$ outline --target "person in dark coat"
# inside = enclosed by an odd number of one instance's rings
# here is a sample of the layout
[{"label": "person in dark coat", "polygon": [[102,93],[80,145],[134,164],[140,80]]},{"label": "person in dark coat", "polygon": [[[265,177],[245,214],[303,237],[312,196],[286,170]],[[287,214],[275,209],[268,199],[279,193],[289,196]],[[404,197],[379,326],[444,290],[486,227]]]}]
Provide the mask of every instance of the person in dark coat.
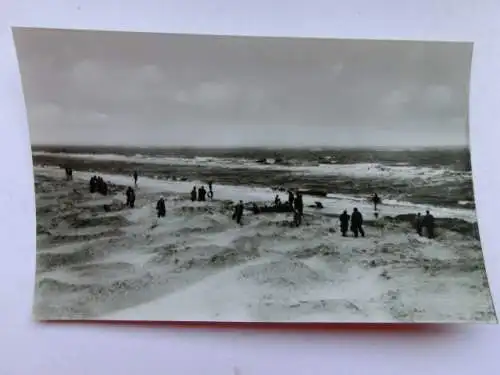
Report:
[{"label": "person in dark coat", "polygon": [[377,207],[381,202],[381,200],[377,193],[374,193],[372,197],[372,202],[374,206],[374,211],[377,211]]},{"label": "person in dark coat", "polygon": [[72,172],[71,168],[67,167],[65,167],[65,170],[66,180],[69,181],[72,179]]},{"label": "person in dark coat", "polygon": [[292,209],[294,206],[294,202],[295,198],[293,193],[290,189],[288,192],[288,203]]},{"label": "person in dark coat", "polygon": [[299,191],[299,194],[298,192],[294,201],[294,206],[295,208],[298,212],[301,218],[303,215],[303,200],[302,195]]},{"label": "person in dark coat", "polygon": [[138,177],[138,172],[136,171],[134,171],[133,176],[135,186],[137,187]]},{"label": "person in dark coat", "polygon": [[349,216],[347,210],[344,210],[342,214],[341,214],[339,218],[340,222],[341,232],[343,237],[346,237],[349,226],[350,214]]},{"label": "person in dark coat", "polygon": [[135,202],[135,193],[132,187],[128,187],[126,193],[127,198],[127,202],[126,203],[127,207],[134,208]]},{"label": "person in dark coat", "polygon": [[214,194],[213,189],[213,181],[209,181],[208,184],[209,191],[208,192],[208,197],[209,199],[213,199]]},{"label": "person in dark coat", "polygon": [[206,201],[206,193],[207,193],[204,186],[201,186],[198,190],[198,201]]},{"label": "person in dark coat", "polygon": [[281,201],[279,195],[276,195],[275,198],[274,203],[276,207],[279,207],[281,205]]},{"label": "person in dark coat", "polygon": [[103,184],[104,182],[102,178],[100,177],[96,177],[96,188],[98,193],[103,194]]},{"label": "person in dark coat", "polygon": [[293,224],[297,227],[299,227],[300,226],[302,221],[302,217],[299,211],[300,210],[294,209],[293,212],[294,213],[293,218]]},{"label": "person in dark coat", "polygon": [[434,238],[435,222],[433,215],[431,215],[429,210],[427,210],[425,215],[422,221],[422,227],[425,227],[427,230],[427,234],[430,239]]},{"label": "person in dark coat", "polygon": [[358,210],[357,208],[354,208],[352,213],[351,216],[351,230],[356,238],[357,238],[359,233],[364,238],[365,234],[363,227],[362,228],[363,223],[363,219],[362,215]]},{"label": "person in dark coat", "polygon": [[165,202],[163,196],[161,196],[157,203],[156,207],[157,213],[157,217],[160,218],[165,217],[166,215],[166,209]]},{"label": "person in dark coat", "polygon": [[415,218],[415,227],[416,231],[419,236],[422,236],[422,217],[420,213],[417,213],[416,217]]},{"label": "person in dark coat", "polygon": [[193,201],[193,202],[197,200],[197,191],[196,186],[194,186],[190,194],[191,194],[191,201]]},{"label": "person in dark coat", "polygon": [[103,179],[102,181],[102,195],[107,196],[108,192],[108,185]]},{"label": "person in dark coat", "polygon": [[236,223],[240,225],[242,225],[242,219],[244,208],[243,202],[241,199],[239,202],[235,207],[233,215],[233,220],[236,220]]},{"label": "person in dark coat", "polygon": [[89,185],[89,189],[91,194],[95,193],[97,190],[97,185],[96,176],[92,176],[90,179]]}]

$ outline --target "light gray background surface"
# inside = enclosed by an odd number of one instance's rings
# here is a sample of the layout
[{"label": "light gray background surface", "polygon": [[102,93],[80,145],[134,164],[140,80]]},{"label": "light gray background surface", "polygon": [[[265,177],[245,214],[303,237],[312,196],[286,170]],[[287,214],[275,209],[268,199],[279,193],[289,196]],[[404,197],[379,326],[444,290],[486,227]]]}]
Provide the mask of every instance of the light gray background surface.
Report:
[{"label": "light gray background surface", "polygon": [[10,29],[10,25],[70,28],[83,28],[167,32],[291,36],[314,36],[342,38],[462,40],[475,41],[472,74],[470,122],[475,190],[486,264],[495,303],[499,305],[500,287],[500,256],[495,218],[500,210],[500,174],[497,169],[500,164],[500,127],[500,82],[498,71],[500,64],[500,2],[496,0],[469,1],[443,0],[364,0],[332,1],[196,0],[157,1],[69,0],[5,0],[0,2],[0,124],[1,128],[0,167],[3,179],[0,189],[0,319],[0,374],[121,374],[293,374],[440,374],[500,373],[500,328],[496,326],[460,326],[438,333],[419,334],[340,332],[310,334],[206,329],[153,328],[97,325],[41,325],[30,321],[35,263],[35,226],[33,181],[28,128],[16,56]]}]

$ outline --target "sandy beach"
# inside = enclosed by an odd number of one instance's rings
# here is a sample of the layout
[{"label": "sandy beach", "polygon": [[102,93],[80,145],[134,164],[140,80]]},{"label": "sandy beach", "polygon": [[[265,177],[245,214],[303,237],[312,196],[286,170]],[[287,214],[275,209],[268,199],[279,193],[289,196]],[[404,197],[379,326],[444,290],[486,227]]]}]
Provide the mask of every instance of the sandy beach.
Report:
[{"label": "sandy beach", "polygon": [[[65,181],[64,171],[56,167],[35,167],[37,200],[38,263],[35,314],[38,319],[63,319],[261,321],[351,321],[410,322],[495,321],[473,210],[454,208],[433,208],[438,225],[437,239],[427,239],[416,234],[407,215],[424,207],[410,204],[384,204],[380,210],[382,219],[375,220],[369,201],[353,197],[304,197],[306,207],[303,227],[296,228],[291,225],[292,214],[253,214],[246,210],[241,228],[231,220],[233,202],[242,198],[245,202],[270,203],[276,193],[270,188],[235,186],[216,186],[215,200],[206,202],[190,202],[188,192],[198,181],[172,181],[145,177],[140,178],[135,209],[125,208],[125,188],[133,183],[128,175],[101,174],[110,185],[110,195],[89,194],[87,181],[94,173],[75,171],[74,181]],[[355,206],[365,213],[366,238],[340,237],[338,216],[343,209]],[[155,203],[161,193],[167,200],[167,217],[160,219],[155,218]],[[325,207],[320,210],[310,207],[319,199]],[[113,212],[105,212],[104,205],[113,206]]]}]

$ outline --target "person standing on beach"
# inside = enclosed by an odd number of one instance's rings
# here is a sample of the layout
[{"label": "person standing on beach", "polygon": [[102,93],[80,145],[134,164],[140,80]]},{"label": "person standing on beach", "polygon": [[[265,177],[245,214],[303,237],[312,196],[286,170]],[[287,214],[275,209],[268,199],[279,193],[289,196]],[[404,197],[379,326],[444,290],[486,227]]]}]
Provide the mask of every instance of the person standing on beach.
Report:
[{"label": "person standing on beach", "polygon": [[377,207],[381,202],[381,200],[377,193],[374,193],[371,200],[372,200],[372,202],[374,206],[374,211],[377,211]]},{"label": "person standing on beach", "polygon": [[107,183],[103,180],[102,181],[102,189],[101,194],[105,196],[109,195],[108,194],[108,187]]},{"label": "person standing on beach", "polygon": [[415,218],[415,228],[418,235],[421,236],[423,235],[422,230],[422,217],[420,213],[417,213],[416,217]]},{"label": "person standing on beach", "polygon": [[354,208],[351,217],[351,230],[353,233],[355,238],[357,238],[359,233],[363,237],[365,237],[365,233],[363,227],[362,228],[363,223],[363,219],[362,215],[358,210],[357,208]]},{"label": "person standing on beach", "polygon": [[429,239],[430,239],[434,238],[435,222],[433,215],[431,215],[429,210],[427,210],[425,215],[422,221],[422,227],[425,227],[427,231],[427,235]]},{"label": "person standing on beach", "polygon": [[126,193],[127,199],[126,206],[130,208],[134,208],[135,202],[135,193],[132,187],[128,187]]},{"label": "person standing on beach", "polygon": [[297,210],[301,218],[303,215],[303,198],[301,193],[299,192],[298,192],[295,199],[294,204],[295,209]]},{"label": "person standing on beach", "polygon": [[290,189],[288,192],[288,202],[291,209],[295,208],[294,207],[294,202],[295,198],[293,193]]},{"label": "person standing on beach", "polygon": [[274,203],[276,207],[279,207],[281,205],[281,201],[279,195],[276,195],[275,198]]},{"label": "person standing on beach", "polygon": [[339,218],[340,222],[341,232],[343,237],[347,237],[347,233],[349,225],[350,215],[349,216],[347,210],[344,210],[342,214],[341,214]]},{"label": "person standing on beach", "polygon": [[302,217],[297,209],[294,209],[293,212],[294,213],[293,218],[293,224],[297,227],[299,227],[300,226],[302,221]]},{"label": "person standing on beach", "polygon": [[190,194],[191,196],[191,201],[193,201],[193,202],[197,200],[197,191],[196,186],[194,186]]},{"label": "person standing on beach", "polygon": [[208,184],[209,191],[208,193],[208,197],[209,199],[213,199],[214,194],[213,189],[213,181],[209,181]]},{"label": "person standing on beach", "polygon": [[98,192],[98,184],[97,175],[96,177],[95,175],[91,177],[89,184],[90,193],[92,194],[96,193],[97,190]]},{"label": "person standing on beach", "polygon": [[65,170],[66,177],[67,181],[71,181],[72,179],[72,169],[68,167],[66,167]]},{"label": "person standing on beach", "polygon": [[138,172],[135,170],[133,174],[133,176],[135,187],[137,187],[138,179]]},{"label": "person standing on beach", "polygon": [[198,201],[205,201],[206,199],[206,191],[204,187],[205,186],[201,186],[198,190]]},{"label": "person standing on beach", "polygon": [[157,217],[160,218],[165,217],[166,215],[166,208],[164,198],[165,197],[161,196],[157,203],[156,207],[157,213]]},{"label": "person standing on beach", "polygon": [[235,207],[233,215],[233,220],[235,220],[237,224],[242,225],[242,219],[244,208],[243,202],[241,199],[238,204]]}]

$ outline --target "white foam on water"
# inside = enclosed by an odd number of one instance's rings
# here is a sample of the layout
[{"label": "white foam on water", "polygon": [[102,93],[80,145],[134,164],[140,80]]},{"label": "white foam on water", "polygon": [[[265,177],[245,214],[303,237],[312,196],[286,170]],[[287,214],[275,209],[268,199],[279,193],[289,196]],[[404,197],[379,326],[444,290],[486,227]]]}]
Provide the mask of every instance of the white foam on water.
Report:
[{"label": "white foam on water", "polygon": [[302,165],[261,164],[250,160],[233,158],[229,159],[214,157],[196,157],[192,158],[170,157],[129,156],[114,154],[86,154],[64,153],[53,153],[41,151],[33,152],[33,156],[46,156],[87,160],[112,161],[118,161],[165,165],[186,165],[212,167],[237,168],[243,168],[267,170],[283,170],[305,175],[328,175],[347,176],[355,178],[370,178],[387,179],[437,181],[443,182],[471,178],[471,172],[460,172],[441,167],[437,168],[400,165],[389,166],[378,163],[332,164]]}]

